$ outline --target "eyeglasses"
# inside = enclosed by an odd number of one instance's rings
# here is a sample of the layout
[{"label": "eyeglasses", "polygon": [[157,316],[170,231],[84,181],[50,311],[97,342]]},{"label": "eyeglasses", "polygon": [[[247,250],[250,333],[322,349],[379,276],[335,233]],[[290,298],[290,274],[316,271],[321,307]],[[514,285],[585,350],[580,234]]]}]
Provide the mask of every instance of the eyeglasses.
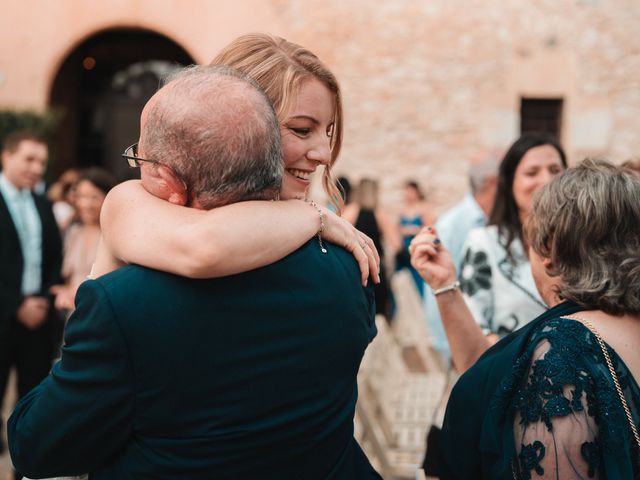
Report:
[{"label": "eyeglasses", "polygon": [[137,168],[141,167],[142,163],[146,162],[157,165],[161,165],[166,168],[170,170],[173,174],[184,186],[185,191],[188,197],[189,191],[187,184],[182,177],[182,176],[177,173],[174,168],[164,163],[154,160],[142,158],[138,156],[138,142],[137,142],[126,148],[124,152],[121,156],[127,160],[128,164],[131,168]]},{"label": "eyeglasses", "polygon": [[127,160],[128,164],[131,168],[138,168],[142,166],[142,162],[148,162],[154,164],[159,164],[161,163],[155,160],[145,159],[138,156],[138,142],[137,142],[126,148],[124,152],[121,156]]}]

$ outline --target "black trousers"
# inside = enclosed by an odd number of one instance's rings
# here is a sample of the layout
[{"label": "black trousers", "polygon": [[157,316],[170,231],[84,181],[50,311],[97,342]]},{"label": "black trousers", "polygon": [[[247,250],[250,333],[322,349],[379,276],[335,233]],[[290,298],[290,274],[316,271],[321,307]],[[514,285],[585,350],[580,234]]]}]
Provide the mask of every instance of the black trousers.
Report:
[{"label": "black trousers", "polygon": [[[46,322],[36,330],[29,330],[16,319],[13,319],[10,325],[0,336],[0,411],[2,411],[3,404],[10,368],[15,367],[17,375],[17,388],[18,398],[21,398],[42,381],[48,374],[51,368],[54,349],[54,335],[56,328],[56,320],[54,315],[50,315]],[[4,426],[4,422],[0,422],[0,439]],[[0,453],[4,447],[0,440]]]}]

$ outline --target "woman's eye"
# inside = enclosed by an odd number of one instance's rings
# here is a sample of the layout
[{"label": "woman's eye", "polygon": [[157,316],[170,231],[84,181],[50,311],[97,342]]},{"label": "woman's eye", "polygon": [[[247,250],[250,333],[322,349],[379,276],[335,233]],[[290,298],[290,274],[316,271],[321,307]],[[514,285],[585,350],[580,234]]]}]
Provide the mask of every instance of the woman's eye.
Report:
[{"label": "woman's eye", "polygon": [[309,134],[310,133],[310,129],[308,128],[293,128],[292,126],[291,130],[296,134],[300,136],[305,136]]}]

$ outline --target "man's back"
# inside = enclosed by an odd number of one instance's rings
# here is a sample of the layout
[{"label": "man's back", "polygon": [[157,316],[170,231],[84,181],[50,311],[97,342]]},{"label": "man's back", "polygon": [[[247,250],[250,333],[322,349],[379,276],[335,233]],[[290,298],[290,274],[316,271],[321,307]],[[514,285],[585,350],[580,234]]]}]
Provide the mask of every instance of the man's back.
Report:
[{"label": "man's back", "polygon": [[[193,280],[132,266],[83,285],[78,297],[78,310],[68,327],[65,355],[50,377],[16,410],[11,429],[19,445],[11,450],[26,461],[25,473],[79,473],[83,466],[95,479],[156,478],[240,478],[247,475],[259,475],[263,478],[377,478],[353,438],[353,415],[357,393],[355,379],[363,352],[375,333],[372,292],[359,286],[357,266],[346,252],[333,246],[324,254],[313,241],[276,264],[236,276],[210,280]],[[44,417],[53,415],[61,426],[55,451],[65,451],[71,471],[50,451],[38,453],[37,432],[49,427]],[[26,439],[13,431],[23,409],[33,409],[18,430],[31,432]],[[77,395],[77,399],[60,401],[60,394]]]}]

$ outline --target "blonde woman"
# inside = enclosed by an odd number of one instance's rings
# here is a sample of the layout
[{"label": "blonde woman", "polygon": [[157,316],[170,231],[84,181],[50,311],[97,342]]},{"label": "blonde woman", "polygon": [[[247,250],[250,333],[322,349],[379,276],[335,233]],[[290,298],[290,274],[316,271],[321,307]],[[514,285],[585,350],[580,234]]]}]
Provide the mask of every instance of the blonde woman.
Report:
[{"label": "blonde woman", "polygon": [[[366,346],[375,334],[370,289],[359,288],[354,264],[334,247],[319,253],[313,243],[274,266],[219,281],[194,282],[134,266],[84,285],[81,293],[106,284],[122,275],[139,272],[152,277],[192,285],[212,286],[211,291],[197,299],[191,294],[204,292],[197,287],[181,297],[184,303],[179,307],[153,286],[153,281],[135,279],[118,293],[133,295],[144,314],[138,316],[129,301],[108,302],[110,316],[115,303],[123,307],[127,325],[143,335],[143,343],[162,349],[152,356],[153,369],[160,372],[160,388],[136,389],[136,382],[127,386],[143,393],[135,398],[135,414],[147,419],[159,401],[174,407],[173,399],[194,395],[198,405],[203,397],[216,415],[193,415],[192,408],[176,409],[186,413],[192,430],[188,440],[173,434],[170,420],[167,432],[151,427],[142,436],[136,428],[131,435],[136,445],[144,435],[145,450],[161,452],[154,461],[143,458],[141,469],[165,465],[161,471],[176,478],[196,478],[187,472],[198,472],[201,478],[237,478],[256,473],[266,478],[296,478],[300,473],[311,478],[379,478],[353,438],[353,418],[357,393],[356,374]],[[187,75],[167,87],[146,105],[142,118],[141,152],[132,151],[127,160],[142,165],[144,187],[169,201],[204,205],[202,192],[209,194],[212,184],[203,184],[194,171],[208,160],[201,148],[194,148],[202,132],[207,144],[216,144],[215,135],[209,130],[206,113],[211,109],[200,100],[188,104],[192,77]],[[284,152],[286,169],[294,181],[283,184],[283,192],[305,194],[310,170],[331,162],[331,133],[336,121],[335,95],[313,75],[301,83],[283,124]],[[325,269],[345,281],[329,295],[319,296],[319,285],[336,285],[306,272]],[[144,229],[127,232],[128,242],[157,249],[158,238]],[[201,458],[184,469],[172,460],[183,455],[162,455],[167,441],[192,458]],[[181,128],[183,116],[173,114],[185,102],[200,121],[199,129]],[[147,334],[166,327],[171,336],[162,341],[147,341]],[[194,328],[182,307],[197,309],[200,328]],[[150,378],[138,369],[141,363],[130,361],[135,367],[126,370],[144,382]],[[304,264],[296,254],[313,251],[316,264]],[[81,301],[74,326],[82,330],[82,307],[95,304]],[[173,394],[167,394],[167,367],[174,371]],[[332,313],[350,302],[355,307],[343,318]],[[273,243],[273,239],[256,241],[241,239],[256,248]],[[280,155],[270,155],[272,168],[281,173]],[[185,234],[183,229],[164,221],[161,229]],[[191,388],[203,379],[211,380],[210,388]],[[231,139],[223,158],[237,154]],[[12,418],[12,432],[18,432],[19,411]],[[255,278],[254,284],[238,285],[237,278]],[[362,320],[359,331],[348,333],[357,318]],[[179,331],[191,337],[188,343],[176,340]],[[218,240],[189,238],[189,245]],[[344,258],[336,264],[326,262],[335,256],[332,250]],[[248,119],[256,111],[240,105]],[[243,299],[237,310],[235,300],[228,300],[236,294]],[[278,274],[284,263],[292,276]],[[263,172],[244,170],[248,179]],[[356,242],[361,249],[369,248],[359,237]],[[331,321],[317,321],[323,311]],[[143,397],[152,403],[142,406],[137,400]],[[189,176],[181,176],[181,169],[189,166]],[[317,223],[317,208],[302,204],[313,212]],[[277,189],[276,175],[267,175]],[[274,198],[274,189],[260,198]],[[122,397],[128,404],[134,396],[126,394]],[[135,450],[132,457],[147,457]],[[271,125],[279,126],[271,112]],[[272,224],[268,228],[278,231],[281,227]],[[233,307],[227,308],[226,301],[234,301]],[[254,454],[258,454],[258,463],[253,465]],[[161,307],[154,297],[167,303]],[[193,356],[193,361],[185,362],[183,358]],[[262,239],[262,230],[253,230]],[[137,355],[142,350],[130,347]],[[141,204],[128,207],[141,209]]]},{"label": "blonde woman", "polygon": [[371,272],[374,281],[378,281],[378,256],[372,241],[343,220],[322,207],[324,228],[321,233],[317,209],[305,202],[312,175],[323,166],[322,182],[329,199],[341,209],[341,198],[331,174],[341,147],[343,131],[343,115],[340,88],[335,77],[316,55],[304,48],[281,38],[263,34],[252,34],[239,37],[221,51],[211,63],[231,66],[256,81],[272,102],[281,126],[285,170],[280,197],[280,202],[246,202],[206,211],[172,205],[151,195],[136,181],[123,183],[110,193],[103,208],[102,221],[104,240],[93,273],[94,277],[106,273],[123,263],[134,263],[194,278],[218,277],[249,270],[275,262],[297,249],[319,233],[327,240],[343,247],[353,254],[360,266],[363,285]]}]

